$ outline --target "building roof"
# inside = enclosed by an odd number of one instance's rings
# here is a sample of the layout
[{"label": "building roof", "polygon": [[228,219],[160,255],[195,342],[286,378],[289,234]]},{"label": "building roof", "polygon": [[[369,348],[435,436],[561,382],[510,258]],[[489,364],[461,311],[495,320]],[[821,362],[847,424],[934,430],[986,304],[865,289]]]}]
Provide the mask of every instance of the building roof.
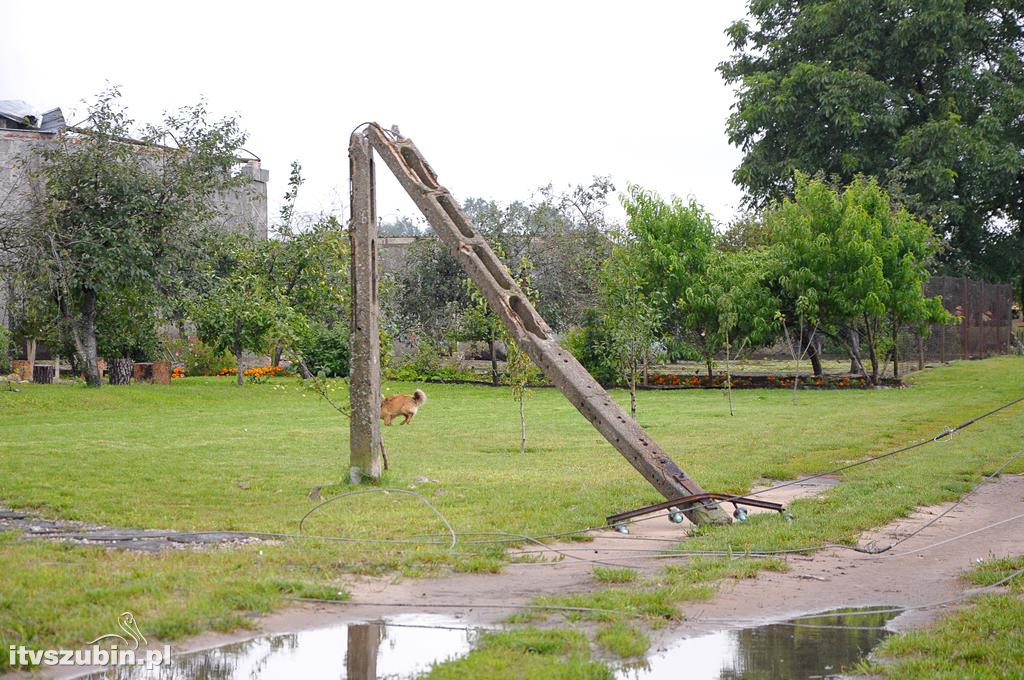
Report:
[{"label": "building roof", "polygon": [[64,127],[66,123],[60,108],[56,108],[42,112],[21,100],[0,100],[0,117],[15,124],[17,127],[44,132],[55,132]]}]

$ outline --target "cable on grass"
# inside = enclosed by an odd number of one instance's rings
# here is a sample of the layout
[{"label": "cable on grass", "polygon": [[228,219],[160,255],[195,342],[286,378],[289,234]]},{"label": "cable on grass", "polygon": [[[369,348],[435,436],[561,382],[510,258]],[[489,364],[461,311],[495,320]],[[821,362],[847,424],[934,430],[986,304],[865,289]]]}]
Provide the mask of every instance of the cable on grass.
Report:
[{"label": "cable on grass", "polygon": [[323,507],[340,499],[352,496],[371,493],[378,493],[389,494],[393,493],[409,495],[415,497],[428,507],[445,526],[451,538],[449,550],[454,550],[457,542],[457,535],[454,529],[445,516],[422,495],[413,491],[402,489],[371,488],[373,489],[361,489],[345,492],[324,500],[309,510],[299,521],[299,536],[303,535],[303,524],[308,517]]}]

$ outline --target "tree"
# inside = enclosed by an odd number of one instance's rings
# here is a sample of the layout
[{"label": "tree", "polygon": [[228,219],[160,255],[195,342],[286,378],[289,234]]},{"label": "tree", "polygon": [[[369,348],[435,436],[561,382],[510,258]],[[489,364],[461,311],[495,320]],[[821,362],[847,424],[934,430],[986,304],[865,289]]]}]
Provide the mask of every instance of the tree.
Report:
[{"label": "tree", "polygon": [[637,402],[637,386],[645,368],[655,359],[655,346],[660,338],[661,319],[657,305],[645,291],[645,276],[651,272],[644,270],[642,259],[638,255],[638,244],[628,242],[614,248],[605,265],[601,281],[603,315],[608,329],[608,345],[606,352],[629,391],[631,416],[636,420]]},{"label": "tree", "polygon": [[402,270],[395,273],[386,297],[382,294],[382,325],[394,339],[403,340],[424,335],[439,343],[453,334],[463,311],[471,302],[465,283],[465,272],[436,234],[431,234],[411,244]]},{"label": "tree", "polygon": [[100,295],[96,325],[97,331],[97,352],[110,361],[109,379],[111,384],[127,385],[132,376],[132,362],[152,360],[159,352],[159,341],[157,331],[158,318],[154,311],[159,304],[151,290],[143,290],[106,292]]},{"label": "tree", "polygon": [[[833,189],[825,181],[797,174],[794,198],[785,200],[766,213],[766,223],[771,232],[783,313],[805,319],[846,349],[858,371],[869,384],[878,384],[880,357],[903,324],[948,320],[938,298],[926,299],[921,288],[927,273],[926,265],[938,247],[929,228],[902,207],[893,207],[890,198],[874,179],[858,178],[841,190]],[[862,360],[859,345],[862,341],[868,351],[871,368],[870,375]]]},{"label": "tree", "polygon": [[378,235],[383,238],[386,237],[417,237],[422,236],[424,231],[429,230],[429,226],[425,229],[416,221],[409,217],[403,215],[399,215],[390,221],[386,222],[381,222],[378,226]]},{"label": "tree", "polygon": [[[549,186],[541,188],[533,199],[505,204],[477,198],[466,199],[463,208],[491,246],[502,251],[501,258],[513,269],[526,258],[532,263],[531,282],[537,293],[537,310],[557,332],[581,322],[586,309],[596,307],[598,303],[598,282],[602,264],[610,249],[604,212],[608,195],[614,188],[609,179],[597,177],[589,184],[558,192]],[[436,236],[429,233],[410,246],[403,270],[394,275],[396,290],[384,320],[385,326],[399,338],[424,334],[436,340],[450,337],[453,331],[452,323],[471,303],[463,283],[465,275],[458,263]]]},{"label": "tree", "polygon": [[[513,398],[518,404],[520,423],[520,454],[525,454],[527,438],[525,406],[525,401],[530,395],[530,384],[538,381],[544,376],[526,352],[511,338],[506,329],[502,328],[507,351],[506,371]],[[537,296],[531,287],[529,274],[530,268],[529,261],[525,261],[516,282],[532,301]]]},{"label": "tree", "polygon": [[507,347],[509,343],[505,328],[501,320],[491,308],[487,301],[470,279],[465,279],[464,284],[471,301],[470,305],[462,313],[458,326],[453,335],[456,340],[486,343],[491,363],[491,379],[494,386],[499,385],[499,376],[497,364],[496,343],[500,341],[505,341]]},{"label": "tree", "polygon": [[656,194],[637,186],[630,186],[628,195],[622,199],[628,216],[627,228],[633,267],[642,284],[642,291],[648,304],[656,304],[665,334],[685,339],[698,348],[706,363],[709,376],[713,373],[713,357],[721,347],[721,336],[716,332],[718,323],[717,293],[710,273],[720,255],[715,248],[714,230],[710,214],[692,199],[687,204],[675,197],[667,203]]},{"label": "tree", "polygon": [[986,2],[918,2],[879,0],[812,0],[796,3],[777,0],[751,0],[748,18],[735,23],[727,30],[734,52],[719,68],[725,80],[736,87],[736,103],[727,127],[730,140],[745,152],[733,178],[747,190],[751,207],[765,207],[794,192],[793,172],[822,173],[845,185],[861,174],[875,176],[892,190],[901,189],[908,209],[934,224],[949,243],[942,255],[946,268],[956,272],[991,277],[1024,276],[1024,251],[997,249],[1009,233],[1018,244],[1024,236],[1024,128],[1018,120],[1024,99],[1024,10],[1018,0],[990,0]]},{"label": "tree", "polygon": [[242,356],[245,351],[264,353],[283,338],[290,345],[298,327],[302,326],[304,319],[290,308],[267,278],[265,268],[267,242],[236,237],[226,239],[217,278],[208,293],[194,309],[193,314],[198,336],[218,352],[232,351],[237,361],[237,383],[240,388],[243,384]]},{"label": "tree", "polygon": [[0,228],[9,232],[0,242],[14,245],[13,261],[17,267],[35,269],[34,279],[43,281],[69,331],[89,386],[99,386],[97,327],[104,303],[123,299],[127,291],[155,291],[175,263],[189,260],[180,253],[194,246],[193,236],[216,214],[211,200],[218,191],[242,188],[248,177],[233,171],[236,153],[245,138],[234,119],[210,121],[203,102],[166,116],[161,123],[137,130],[120,104],[118,88],[109,88],[90,107],[86,129],[67,128],[56,134],[53,142],[37,146],[25,163],[31,170],[33,191],[17,219],[0,219]]},{"label": "tree", "polygon": [[770,263],[771,253],[766,249],[749,249],[733,252],[719,253],[710,271],[711,288],[718,316],[716,325],[708,330],[713,333],[724,348],[726,360],[726,384],[729,400],[730,415],[733,415],[731,360],[745,348],[768,345],[777,338],[778,300],[768,283],[772,270]]}]

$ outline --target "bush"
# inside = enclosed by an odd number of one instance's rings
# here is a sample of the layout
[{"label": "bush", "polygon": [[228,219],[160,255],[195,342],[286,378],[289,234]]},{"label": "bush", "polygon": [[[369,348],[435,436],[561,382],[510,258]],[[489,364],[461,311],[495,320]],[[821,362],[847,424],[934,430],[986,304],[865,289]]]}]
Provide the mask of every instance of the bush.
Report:
[{"label": "bush", "polygon": [[704,358],[699,348],[693,344],[684,340],[676,338],[670,338],[665,341],[665,346],[666,360],[670,363],[675,363],[687,361],[703,361]]},{"label": "bush", "polygon": [[312,326],[297,342],[296,349],[303,359],[308,369],[315,375],[321,372],[330,377],[346,377],[349,372],[349,345],[348,330],[341,326],[330,326],[319,324]]},{"label": "bush", "polygon": [[12,372],[11,357],[11,333],[4,327],[0,325],[0,374],[6,375]]},{"label": "bush", "polygon": [[218,353],[211,347],[194,336],[183,339],[165,341],[165,351],[172,364],[180,365],[186,374],[191,376],[208,375],[221,375],[226,370],[234,371],[236,364],[234,356],[229,352]]},{"label": "bush", "polygon": [[614,384],[617,380],[618,374],[613,359],[609,355],[607,350],[612,344],[607,328],[597,310],[590,309],[583,313],[581,325],[570,328],[567,332],[563,341],[563,346],[587,369],[597,382],[605,386]]},{"label": "bush", "polygon": [[445,381],[479,380],[480,376],[472,371],[461,369],[457,363],[442,355],[438,344],[427,339],[421,339],[412,354],[404,357],[393,359],[386,373],[388,379],[404,381],[436,380]]}]

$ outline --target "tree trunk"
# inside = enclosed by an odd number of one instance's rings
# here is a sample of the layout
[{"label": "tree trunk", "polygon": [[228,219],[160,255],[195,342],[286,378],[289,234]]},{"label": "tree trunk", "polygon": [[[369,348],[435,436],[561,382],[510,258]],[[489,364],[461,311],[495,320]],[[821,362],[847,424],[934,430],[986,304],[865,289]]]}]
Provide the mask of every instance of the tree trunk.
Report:
[{"label": "tree trunk", "polygon": [[856,330],[852,329],[848,329],[849,342],[845,344],[851,360],[851,373],[859,373],[866,382],[870,382],[870,378],[860,356],[859,337]]},{"label": "tree trunk", "polygon": [[708,377],[713,379],[713,361],[710,356],[706,356],[705,358]]},{"label": "tree trunk", "polygon": [[635,422],[636,418],[637,407],[636,388],[636,379],[635,372],[629,383],[630,396],[631,414],[632,418]]},{"label": "tree trunk", "polygon": [[521,439],[520,454],[523,455],[526,451],[526,423],[524,405],[525,399],[525,395],[520,395],[519,402],[519,409],[521,429]]},{"label": "tree trunk", "polygon": [[869,339],[868,347],[870,364],[872,368],[871,375],[871,381],[872,385],[878,385],[879,369],[879,365],[874,340]]},{"label": "tree trunk", "polygon": [[[851,328],[848,332],[849,338],[849,346],[851,354],[851,359],[850,372],[852,373],[861,372],[862,366],[860,359],[860,351],[859,334],[856,330]],[[865,372],[863,377],[867,377]]]},{"label": "tree trunk", "polygon": [[488,340],[487,342],[491,364],[491,371],[492,385],[497,386],[499,385],[497,362],[495,348],[495,342],[492,340]]},{"label": "tree trunk", "polygon": [[900,375],[899,370],[899,362],[898,349],[895,343],[892,350],[893,376],[894,378],[899,379]]},{"label": "tree trunk", "polygon": [[128,385],[133,372],[133,361],[129,358],[113,358],[110,360],[109,375],[109,383],[112,385]]},{"label": "tree trunk", "polygon": [[728,342],[728,337],[727,335],[726,348],[726,383],[728,400],[728,404],[730,416],[734,416],[734,410],[731,390],[732,386],[731,367],[731,348]]},{"label": "tree trunk", "polygon": [[[81,360],[88,387],[100,387],[101,383],[98,362],[96,334],[97,296],[95,290],[86,287],[82,292],[82,305],[80,313],[80,317],[69,308],[65,300],[61,306],[65,317],[69,320],[72,328],[72,336],[76,350]],[[59,357],[55,357],[56,369],[59,373]]]},{"label": "tree trunk", "polygon": [[280,365],[281,358],[283,350],[282,344],[280,341],[276,343],[272,357],[272,366],[276,367]]},{"label": "tree trunk", "polygon": [[239,388],[243,386],[242,346],[241,342],[242,328],[242,323],[240,318],[236,318],[235,335],[235,341],[233,350],[236,360],[236,383]]},{"label": "tree trunk", "polygon": [[812,365],[813,373],[816,378],[822,377],[823,371],[821,362],[819,342],[815,339],[811,339],[807,346],[808,357]]},{"label": "tree trunk", "polygon": [[37,338],[29,338],[26,342],[26,358],[29,363],[29,375],[31,375],[35,364],[37,342]]}]

